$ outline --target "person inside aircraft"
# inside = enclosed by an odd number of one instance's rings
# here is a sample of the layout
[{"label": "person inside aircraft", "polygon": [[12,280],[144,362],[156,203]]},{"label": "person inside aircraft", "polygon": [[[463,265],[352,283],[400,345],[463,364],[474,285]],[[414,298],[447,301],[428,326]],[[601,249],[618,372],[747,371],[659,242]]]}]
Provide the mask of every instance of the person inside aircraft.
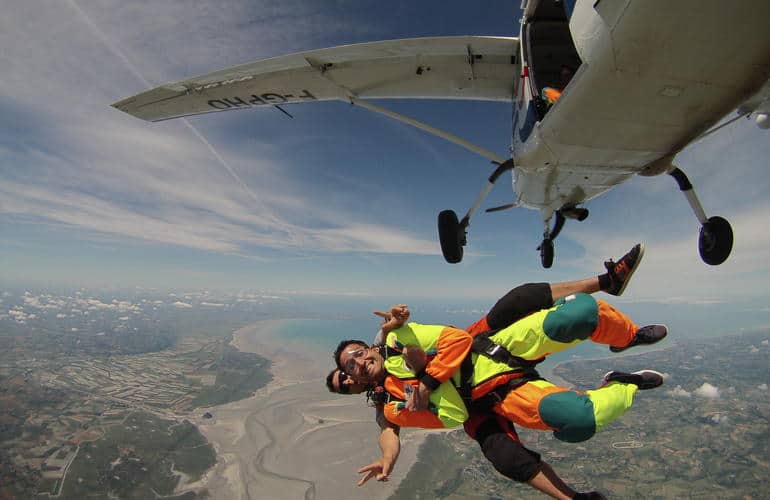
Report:
[{"label": "person inside aircraft", "polygon": [[547,86],[542,88],[541,96],[544,101],[550,107],[560,98],[564,88],[568,85],[575,73],[574,69],[566,65],[562,65],[560,69],[560,77],[558,87],[553,87]]}]

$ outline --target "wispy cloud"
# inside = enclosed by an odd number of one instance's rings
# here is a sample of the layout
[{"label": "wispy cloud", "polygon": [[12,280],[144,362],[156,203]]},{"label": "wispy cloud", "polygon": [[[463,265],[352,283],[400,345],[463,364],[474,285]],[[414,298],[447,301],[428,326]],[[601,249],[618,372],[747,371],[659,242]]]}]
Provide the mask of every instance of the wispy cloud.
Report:
[{"label": "wispy cloud", "polygon": [[[266,249],[280,249],[309,254],[335,252],[438,253],[434,242],[391,226],[369,223],[364,214],[337,209],[329,201],[309,197],[297,180],[284,175],[274,159],[274,147],[264,142],[261,157],[235,148],[223,153],[196,127],[187,122],[159,127],[135,120],[108,107],[109,103],[133,90],[142,90],[159,78],[190,76],[181,61],[195,61],[210,70],[256,57],[249,47],[280,47],[288,36],[283,27],[237,26],[252,7],[248,1],[221,9],[214,3],[197,5],[191,10],[180,2],[140,3],[102,2],[99,6],[73,1],[40,9],[29,3],[17,3],[0,30],[0,42],[5,48],[9,77],[0,82],[0,93],[13,99],[18,120],[35,122],[35,130],[19,130],[26,148],[0,144],[0,151],[7,160],[25,164],[25,168],[6,177],[0,188],[0,213],[29,216],[102,234],[230,254],[259,255]],[[191,43],[205,33],[214,15],[221,26],[233,25],[233,30],[206,36],[206,43]],[[179,38],[169,39],[167,28],[178,25],[181,17],[201,30],[173,30]],[[261,17],[286,11],[270,3],[260,3]],[[237,171],[248,164],[249,180],[260,179],[258,183],[248,182]],[[42,27],[56,27],[43,39]],[[128,28],[133,22],[143,25],[141,30]],[[330,29],[341,25],[328,18]],[[314,13],[323,18],[323,8]],[[291,43],[303,44],[297,37]]]}]

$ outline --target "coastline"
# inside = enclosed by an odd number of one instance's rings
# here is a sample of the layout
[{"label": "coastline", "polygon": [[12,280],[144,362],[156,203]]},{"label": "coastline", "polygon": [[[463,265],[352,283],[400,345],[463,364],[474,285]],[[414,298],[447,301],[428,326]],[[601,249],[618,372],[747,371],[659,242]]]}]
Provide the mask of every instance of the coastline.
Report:
[{"label": "coastline", "polygon": [[641,356],[653,352],[662,351],[676,347],[676,341],[671,345],[648,347],[642,351],[632,351],[621,354],[619,353],[609,353],[605,355],[572,359],[561,361],[546,370],[542,370],[544,378],[550,382],[561,387],[574,388],[574,383],[567,381],[555,374],[556,369],[563,365],[578,361],[601,361],[611,359],[617,359],[635,356]]},{"label": "coastline", "polygon": [[[230,345],[243,352],[253,352],[270,360],[273,380],[250,397],[223,405],[197,410],[192,421],[213,446],[217,455],[217,463],[198,482],[185,484],[179,492],[207,488],[213,499],[289,498],[293,499],[362,498],[373,500],[389,498],[416,461],[418,450],[425,438],[426,431],[405,429],[402,433],[402,446],[398,462],[389,482],[381,483],[371,480],[362,487],[355,486],[359,478],[356,470],[381,456],[377,440],[379,433],[372,409],[365,405],[363,396],[341,396],[329,393],[324,384],[325,376],[333,366],[328,353],[299,341],[287,342],[277,337],[284,320],[263,320],[234,331]],[[208,411],[214,417],[205,420],[197,415]]]}]

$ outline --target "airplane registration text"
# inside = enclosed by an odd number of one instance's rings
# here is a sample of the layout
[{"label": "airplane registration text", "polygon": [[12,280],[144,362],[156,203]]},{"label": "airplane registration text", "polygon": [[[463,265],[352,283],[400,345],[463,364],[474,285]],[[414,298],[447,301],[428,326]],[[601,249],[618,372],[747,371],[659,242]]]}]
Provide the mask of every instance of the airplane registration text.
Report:
[{"label": "airplane registration text", "polygon": [[303,89],[301,94],[297,95],[291,94],[269,93],[264,93],[259,95],[253,94],[247,97],[242,97],[236,96],[219,99],[209,100],[208,105],[219,110],[266,105],[273,105],[287,103],[293,100],[316,100],[317,98],[307,90]]}]

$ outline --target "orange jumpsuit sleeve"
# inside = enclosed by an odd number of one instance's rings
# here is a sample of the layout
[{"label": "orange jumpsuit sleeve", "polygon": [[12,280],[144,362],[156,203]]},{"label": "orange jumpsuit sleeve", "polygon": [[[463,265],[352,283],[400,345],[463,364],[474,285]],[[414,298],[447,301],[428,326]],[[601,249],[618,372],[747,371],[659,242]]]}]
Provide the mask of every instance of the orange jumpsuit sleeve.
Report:
[{"label": "orange jumpsuit sleeve", "polygon": [[457,371],[465,358],[468,354],[471,348],[473,340],[470,334],[464,330],[449,326],[443,328],[437,341],[435,357],[428,363],[423,373],[417,374],[420,381],[433,391],[442,383],[448,381],[453,374]]}]

